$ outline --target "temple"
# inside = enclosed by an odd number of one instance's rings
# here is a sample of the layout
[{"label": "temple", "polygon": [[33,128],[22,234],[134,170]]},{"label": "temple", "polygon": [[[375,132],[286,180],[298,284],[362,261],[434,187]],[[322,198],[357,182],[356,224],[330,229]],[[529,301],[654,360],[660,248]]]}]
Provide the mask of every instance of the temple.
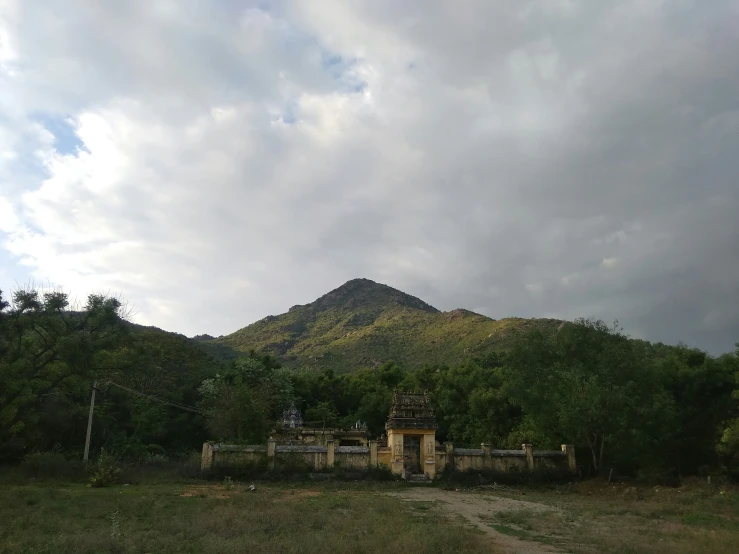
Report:
[{"label": "temple", "polygon": [[533,445],[526,443],[519,449],[496,449],[484,442],[479,448],[457,448],[448,441],[442,445],[436,442],[437,422],[428,394],[418,391],[395,391],[385,427],[386,434],[376,440],[370,440],[367,425],[358,421],[349,429],[326,427],[324,422],[306,422],[294,404],[287,409],[270,436],[267,445],[238,445],[207,442],[203,445],[201,469],[207,471],[218,465],[231,466],[241,463],[254,463],[266,458],[269,468],[274,469],[297,456],[312,471],[330,471],[338,468],[360,471],[383,467],[409,481],[430,481],[445,471],[475,471],[514,472],[542,470],[570,475],[577,473],[575,451],[573,445],[561,445],[561,450],[534,450]]},{"label": "temple", "polygon": [[395,392],[391,409],[386,425],[388,447],[392,448],[391,463],[391,469],[393,473],[407,477],[420,474],[431,480],[436,476],[436,441],[435,437],[437,426],[436,419],[428,397],[424,392]]},{"label": "temple", "polygon": [[369,435],[366,423],[357,421],[354,426],[348,429],[326,427],[319,422],[304,422],[300,411],[293,403],[283,414],[281,425],[274,429],[269,438],[279,445],[325,445],[330,441],[334,441],[337,446],[367,446],[369,441]]}]

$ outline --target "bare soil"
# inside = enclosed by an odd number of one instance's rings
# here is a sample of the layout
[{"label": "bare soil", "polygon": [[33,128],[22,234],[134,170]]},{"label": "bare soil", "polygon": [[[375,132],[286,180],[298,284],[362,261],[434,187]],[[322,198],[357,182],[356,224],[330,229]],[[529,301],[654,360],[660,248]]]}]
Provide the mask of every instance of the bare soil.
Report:
[{"label": "bare soil", "polygon": [[493,544],[495,551],[507,554],[547,554],[561,551],[549,545],[525,540],[497,531],[491,524],[497,513],[524,510],[544,513],[558,510],[555,508],[537,503],[496,496],[482,495],[472,493],[451,491],[433,488],[419,487],[386,494],[405,501],[418,502],[433,502],[437,510],[448,516],[461,516],[470,524],[488,535]]}]

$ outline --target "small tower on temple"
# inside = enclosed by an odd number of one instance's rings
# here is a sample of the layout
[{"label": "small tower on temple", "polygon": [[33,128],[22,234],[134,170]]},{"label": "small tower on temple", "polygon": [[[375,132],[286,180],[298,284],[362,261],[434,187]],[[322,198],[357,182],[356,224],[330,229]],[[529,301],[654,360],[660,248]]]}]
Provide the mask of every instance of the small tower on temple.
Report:
[{"label": "small tower on temple", "polygon": [[294,429],[298,428],[303,427],[303,421],[301,413],[295,405],[294,402],[288,409],[283,412],[282,425],[283,429]]}]

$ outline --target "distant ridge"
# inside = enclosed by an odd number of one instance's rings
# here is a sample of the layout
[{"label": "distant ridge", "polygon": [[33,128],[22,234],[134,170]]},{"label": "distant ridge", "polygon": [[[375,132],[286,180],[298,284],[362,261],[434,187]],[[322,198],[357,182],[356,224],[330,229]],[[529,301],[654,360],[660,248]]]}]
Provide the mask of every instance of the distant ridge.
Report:
[{"label": "distant ridge", "polygon": [[274,355],[288,368],[303,369],[331,369],[338,373],[351,372],[361,368],[373,367],[392,360],[408,370],[430,364],[454,364],[468,358],[508,348],[521,333],[536,327],[553,330],[560,324],[559,320],[510,318],[497,320],[463,309],[443,312],[415,297],[386,285],[366,279],[353,279],[308,304],[292,306],[287,313],[267,317],[229,335],[213,339],[202,335],[196,338],[202,345],[222,351],[231,350],[244,353],[253,350]]}]

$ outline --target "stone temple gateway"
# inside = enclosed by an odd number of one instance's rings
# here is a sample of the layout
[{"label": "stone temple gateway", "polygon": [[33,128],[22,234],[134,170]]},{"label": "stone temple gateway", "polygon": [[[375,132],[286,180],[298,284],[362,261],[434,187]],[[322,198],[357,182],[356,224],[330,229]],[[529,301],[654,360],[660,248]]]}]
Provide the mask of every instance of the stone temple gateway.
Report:
[{"label": "stone temple gateway", "polygon": [[406,477],[413,474],[422,474],[432,480],[436,474],[436,441],[435,437],[437,426],[436,420],[428,396],[422,392],[395,392],[389,417],[385,426],[387,433],[388,446],[392,449],[392,472]]},{"label": "stone temple gateway", "polygon": [[576,473],[575,451],[573,445],[562,445],[560,450],[535,450],[531,444],[523,444],[520,450],[493,449],[490,444],[483,443],[480,448],[457,448],[450,443],[439,444],[436,440],[437,422],[428,394],[417,391],[396,391],[385,427],[387,436],[371,441],[366,425],[359,422],[351,429],[337,429],[305,425],[299,410],[294,405],[286,410],[281,421],[271,435],[266,445],[236,445],[207,442],[203,445],[201,469],[205,471],[217,466],[230,467],[245,463],[267,462],[267,467],[273,469],[283,461],[299,459],[308,467],[316,471],[328,471],[339,468],[359,471],[383,467],[408,480],[432,480],[444,471],[481,471],[510,472],[543,470]]}]

